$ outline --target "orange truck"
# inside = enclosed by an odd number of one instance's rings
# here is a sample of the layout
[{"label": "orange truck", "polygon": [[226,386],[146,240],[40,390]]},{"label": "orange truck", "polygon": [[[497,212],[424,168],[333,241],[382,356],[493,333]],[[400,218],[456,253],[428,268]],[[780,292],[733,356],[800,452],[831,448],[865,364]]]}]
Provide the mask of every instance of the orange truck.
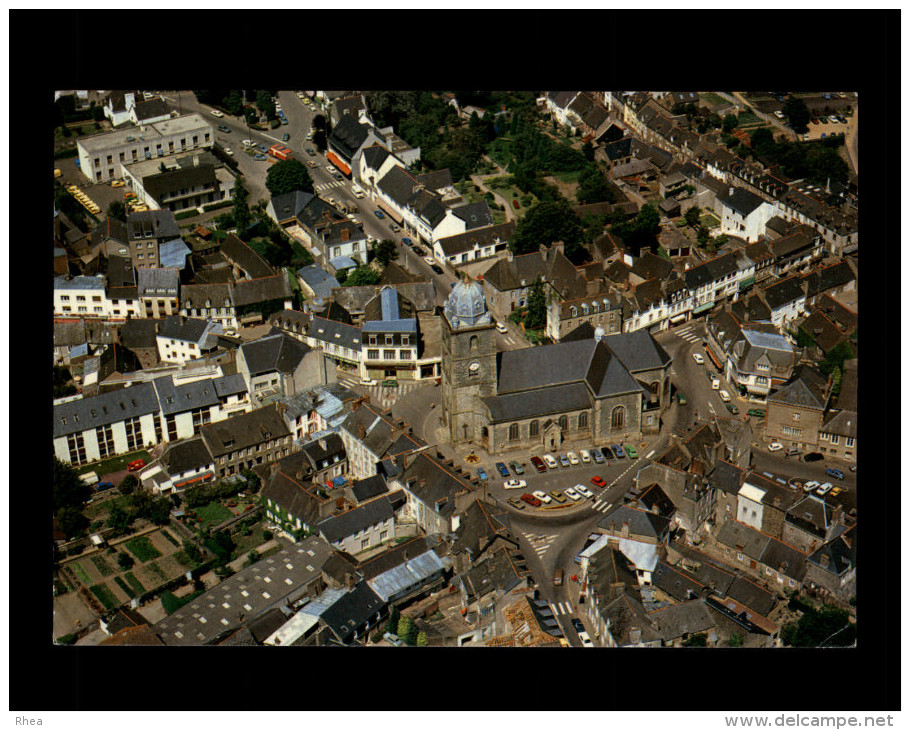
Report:
[{"label": "orange truck", "polygon": [[294,158],[293,151],[289,148],[280,144],[273,144],[268,151],[270,155],[277,159],[282,161],[289,160]]}]

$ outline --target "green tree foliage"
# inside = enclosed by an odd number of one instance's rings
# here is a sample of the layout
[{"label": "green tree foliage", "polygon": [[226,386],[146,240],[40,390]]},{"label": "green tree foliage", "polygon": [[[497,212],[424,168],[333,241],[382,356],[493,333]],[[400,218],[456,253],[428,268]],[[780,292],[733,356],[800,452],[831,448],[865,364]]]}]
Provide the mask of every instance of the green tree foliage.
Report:
[{"label": "green tree foliage", "polygon": [[259,109],[261,113],[265,115],[268,120],[277,118],[275,105],[269,92],[270,91],[261,90],[256,93],[256,105]]},{"label": "green tree foliage", "polygon": [[737,127],[738,123],[738,118],[735,114],[729,113],[724,116],[722,124],[722,128],[723,132],[729,134]]},{"label": "green tree foliage", "polygon": [[243,184],[241,177],[238,177],[232,190],[233,201],[234,203],[232,211],[233,222],[240,237],[244,236],[251,222],[251,215],[248,204],[248,200],[249,194]]},{"label": "green tree foliage", "polygon": [[784,105],[783,112],[788,119],[790,125],[797,134],[803,134],[807,131],[811,116],[805,102],[801,99],[790,95]]},{"label": "green tree foliage", "polygon": [[733,633],[730,637],[727,644],[731,647],[742,647],[744,640],[744,636],[738,633]]},{"label": "green tree foliage", "polygon": [[81,510],[87,500],[91,497],[92,489],[80,480],[74,468],[54,457],[52,478],[53,504],[55,512],[65,507],[70,507]]},{"label": "green tree foliage", "polygon": [[230,115],[241,116],[243,113],[243,105],[241,92],[237,90],[230,90],[223,101],[223,105]]},{"label": "green tree foliage", "polygon": [[856,629],[854,624],[849,623],[849,615],[847,611],[833,606],[824,606],[818,609],[807,606],[797,622],[790,622],[783,627],[781,637],[785,645],[799,647],[834,646],[851,646],[855,643]]},{"label": "green tree foliage", "polygon": [[413,623],[411,617],[401,617],[398,622],[398,629],[397,634],[400,639],[406,643],[408,643],[407,638],[410,634]]},{"label": "green tree foliage", "polygon": [[543,329],[546,325],[547,306],[546,295],[543,283],[539,276],[529,288],[527,314],[525,320],[525,327],[532,330]]},{"label": "green tree foliage", "polygon": [[622,222],[613,226],[613,232],[625,240],[631,242],[641,242],[655,235],[660,229],[660,217],[657,208],[649,202],[640,209],[636,218],[632,221]]},{"label": "green tree foliage", "polygon": [[278,162],[272,165],[268,171],[266,178],[266,187],[273,197],[295,191],[313,192],[313,183],[310,175],[305,165],[298,160],[292,159]]},{"label": "green tree foliage", "polygon": [[124,495],[130,495],[136,488],[139,484],[138,478],[132,474],[128,474],[117,488],[119,492]]},{"label": "green tree foliage", "polygon": [[84,232],[88,231],[86,220],[86,212],[82,205],[66,190],[61,185],[56,185],[54,203],[56,208],[67,216],[78,228]]},{"label": "green tree foliage", "polygon": [[85,530],[89,525],[89,521],[81,512],[78,508],[71,506],[65,506],[57,510],[57,518],[60,528],[68,539],[73,537]]},{"label": "green tree foliage", "polygon": [[824,359],[819,363],[818,368],[821,373],[825,375],[832,374],[836,368],[843,372],[843,364],[845,360],[851,359],[856,356],[855,352],[851,344],[847,341],[843,341],[828,351]]},{"label": "green tree foliage", "polygon": [[582,224],[564,198],[557,201],[541,201],[530,208],[526,214],[518,223],[508,245],[515,254],[529,253],[538,250],[541,244],[549,245],[560,240],[565,243],[565,255],[571,260],[578,255],[584,235]]},{"label": "green tree foliage", "polygon": [[247,125],[250,125],[258,123],[258,115],[256,110],[251,106],[246,106],[243,110],[244,119]]},{"label": "green tree foliage", "polygon": [[68,368],[55,365],[53,369],[53,397],[58,398],[76,394],[78,391],[75,385],[72,381],[72,376]]},{"label": "green tree foliage", "polygon": [[698,633],[691,636],[683,642],[683,647],[707,647],[707,636],[703,633]]},{"label": "green tree foliage", "polygon": [[361,265],[349,273],[347,278],[344,283],[344,287],[370,285],[377,284],[380,278],[380,274],[369,266]]},{"label": "green tree foliage", "polygon": [[418,632],[416,640],[416,645],[420,647],[428,646],[429,642],[428,643],[428,638],[425,632]]},{"label": "green tree foliage", "polygon": [[118,553],[117,563],[119,567],[123,570],[128,570],[134,566],[135,562],[132,556],[125,551],[123,551]]},{"label": "green tree foliage", "polygon": [[125,532],[128,528],[131,522],[131,516],[123,507],[118,504],[114,504],[109,511],[106,526],[115,530],[119,533]]},{"label": "green tree foliage", "polygon": [[382,266],[386,266],[392,261],[397,259],[399,252],[394,240],[390,239],[385,239],[374,242],[372,246],[372,252],[375,258]]},{"label": "green tree foliage", "polygon": [[400,615],[397,607],[393,605],[390,610],[389,618],[385,629],[387,633],[397,634]]},{"label": "green tree foliage", "polygon": [[108,205],[107,213],[108,217],[118,220],[122,222],[126,222],[126,209],[123,202],[115,200]]},{"label": "green tree foliage", "polygon": [[694,206],[689,208],[684,215],[684,219],[687,225],[693,228],[697,227],[699,223],[701,215],[701,210],[698,206]]},{"label": "green tree foliage", "polygon": [[615,202],[615,195],[608,181],[596,165],[588,165],[579,176],[579,187],[576,192],[576,199],[582,204],[601,202]]}]

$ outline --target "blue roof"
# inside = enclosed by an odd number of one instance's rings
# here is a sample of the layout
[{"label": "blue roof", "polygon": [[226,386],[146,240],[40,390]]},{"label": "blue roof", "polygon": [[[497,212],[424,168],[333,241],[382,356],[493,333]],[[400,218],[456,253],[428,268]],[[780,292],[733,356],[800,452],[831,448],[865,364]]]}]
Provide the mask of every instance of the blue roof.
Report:
[{"label": "blue roof", "polygon": [[792,346],[786,337],[782,335],[744,329],[742,332],[747,341],[754,346],[770,349],[774,349],[792,352],[793,350]]},{"label": "blue roof", "polygon": [[400,313],[397,290],[390,287],[382,290],[380,295],[381,299],[381,308],[383,320],[387,321],[396,320],[400,317]]},{"label": "blue roof", "polygon": [[159,247],[159,256],[160,266],[164,268],[173,268],[181,270],[185,268],[186,261],[186,257],[191,253],[189,248],[182,238],[177,238],[161,243]]},{"label": "blue roof", "polygon": [[351,256],[339,256],[334,258],[330,259],[330,264],[336,271],[342,269],[355,268],[359,265]]},{"label": "blue roof", "polygon": [[103,276],[77,276],[68,280],[65,276],[54,278],[54,289],[61,289],[65,290],[70,289],[79,290],[92,289],[103,290],[105,287],[105,281]]},{"label": "blue roof", "polygon": [[402,319],[384,320],[372,320],[364,322],[361,329],[365,332],[416,332],[416,320],[412,319]]}]

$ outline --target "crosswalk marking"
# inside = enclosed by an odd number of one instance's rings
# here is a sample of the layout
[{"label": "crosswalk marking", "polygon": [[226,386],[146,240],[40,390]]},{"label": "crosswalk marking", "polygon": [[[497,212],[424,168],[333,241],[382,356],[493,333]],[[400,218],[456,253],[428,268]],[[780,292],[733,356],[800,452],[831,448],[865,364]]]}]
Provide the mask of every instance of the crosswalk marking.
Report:
[{"label": "crosswalk marking", "polygon": [[397,401],[399,397],[408,393],[421,385],[425,385],[426,381],[399,381],[398,388],[388,388],[379,384],[367,385],[361,384],[359,380],[355,378],[340,376],[338,380],[339,384],[349,388],[355,387],[368,393],[372,403],[385,409],[389,408]]},{"label": "crosswalk marking", "polygon": [[319,184],[314,186],[314,190],[317,192],[323,192],[326,190],[343,186],[345,181],[334,181],[332,182]]},{"label": "crosswalk marking", "polygon": [[544,554],[548,551],[554,541],[558,538],[558,534],[539,534],[522,532],[522,535],[528,540],[538,557],[542,558]]},{"label": "crosswalk marking", "polygon": [[603,513],[607,513],[612,507],[612,503],[608,503],[605,501],[600,501],[600,500],[592,505],[592,509],[599,512]]}]

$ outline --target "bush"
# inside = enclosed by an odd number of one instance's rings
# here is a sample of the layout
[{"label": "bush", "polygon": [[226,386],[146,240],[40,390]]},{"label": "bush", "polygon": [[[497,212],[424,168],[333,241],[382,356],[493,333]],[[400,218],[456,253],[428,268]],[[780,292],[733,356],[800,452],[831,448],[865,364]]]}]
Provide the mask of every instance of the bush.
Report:
[{"label": "bush", "polygon": [[200,215],[196,209],[191,209],[174,215],[175,220],[182,220]]},{"label": "bush", "polygon": [[118,553],[117,561],[120,568],[124,570],[128,570],[135,564],[135,560],[131,556],[125,552]]},{"label": "bush", "polygon": [[226,207],[230,207],[234,205],[232,200],[224,200],[226,201],[221,201],[207,204],[202,206],[203,211],[207,212],[215,210]]},{"label": "bush", "polygon": [[262,537],[263,541],[267,541],[272,539],[272,533],[268,530],[263,529],[262,533]]},{"label": "bush", "polygon": [[377,643],[382,640],[382,633],[378,631],[376,631],[371,637],[371,643]]},{"label": "bush", "polygon": [[76,635],[72,633],[58,637],[55,641],[55,643],[61,645],[73,645],[76,640]]},{"label": "bush", "polygon": [[118,487],[118,491],[123,495],[131,495],[139,483],[138,479],[134,474],[128,474]]}]

